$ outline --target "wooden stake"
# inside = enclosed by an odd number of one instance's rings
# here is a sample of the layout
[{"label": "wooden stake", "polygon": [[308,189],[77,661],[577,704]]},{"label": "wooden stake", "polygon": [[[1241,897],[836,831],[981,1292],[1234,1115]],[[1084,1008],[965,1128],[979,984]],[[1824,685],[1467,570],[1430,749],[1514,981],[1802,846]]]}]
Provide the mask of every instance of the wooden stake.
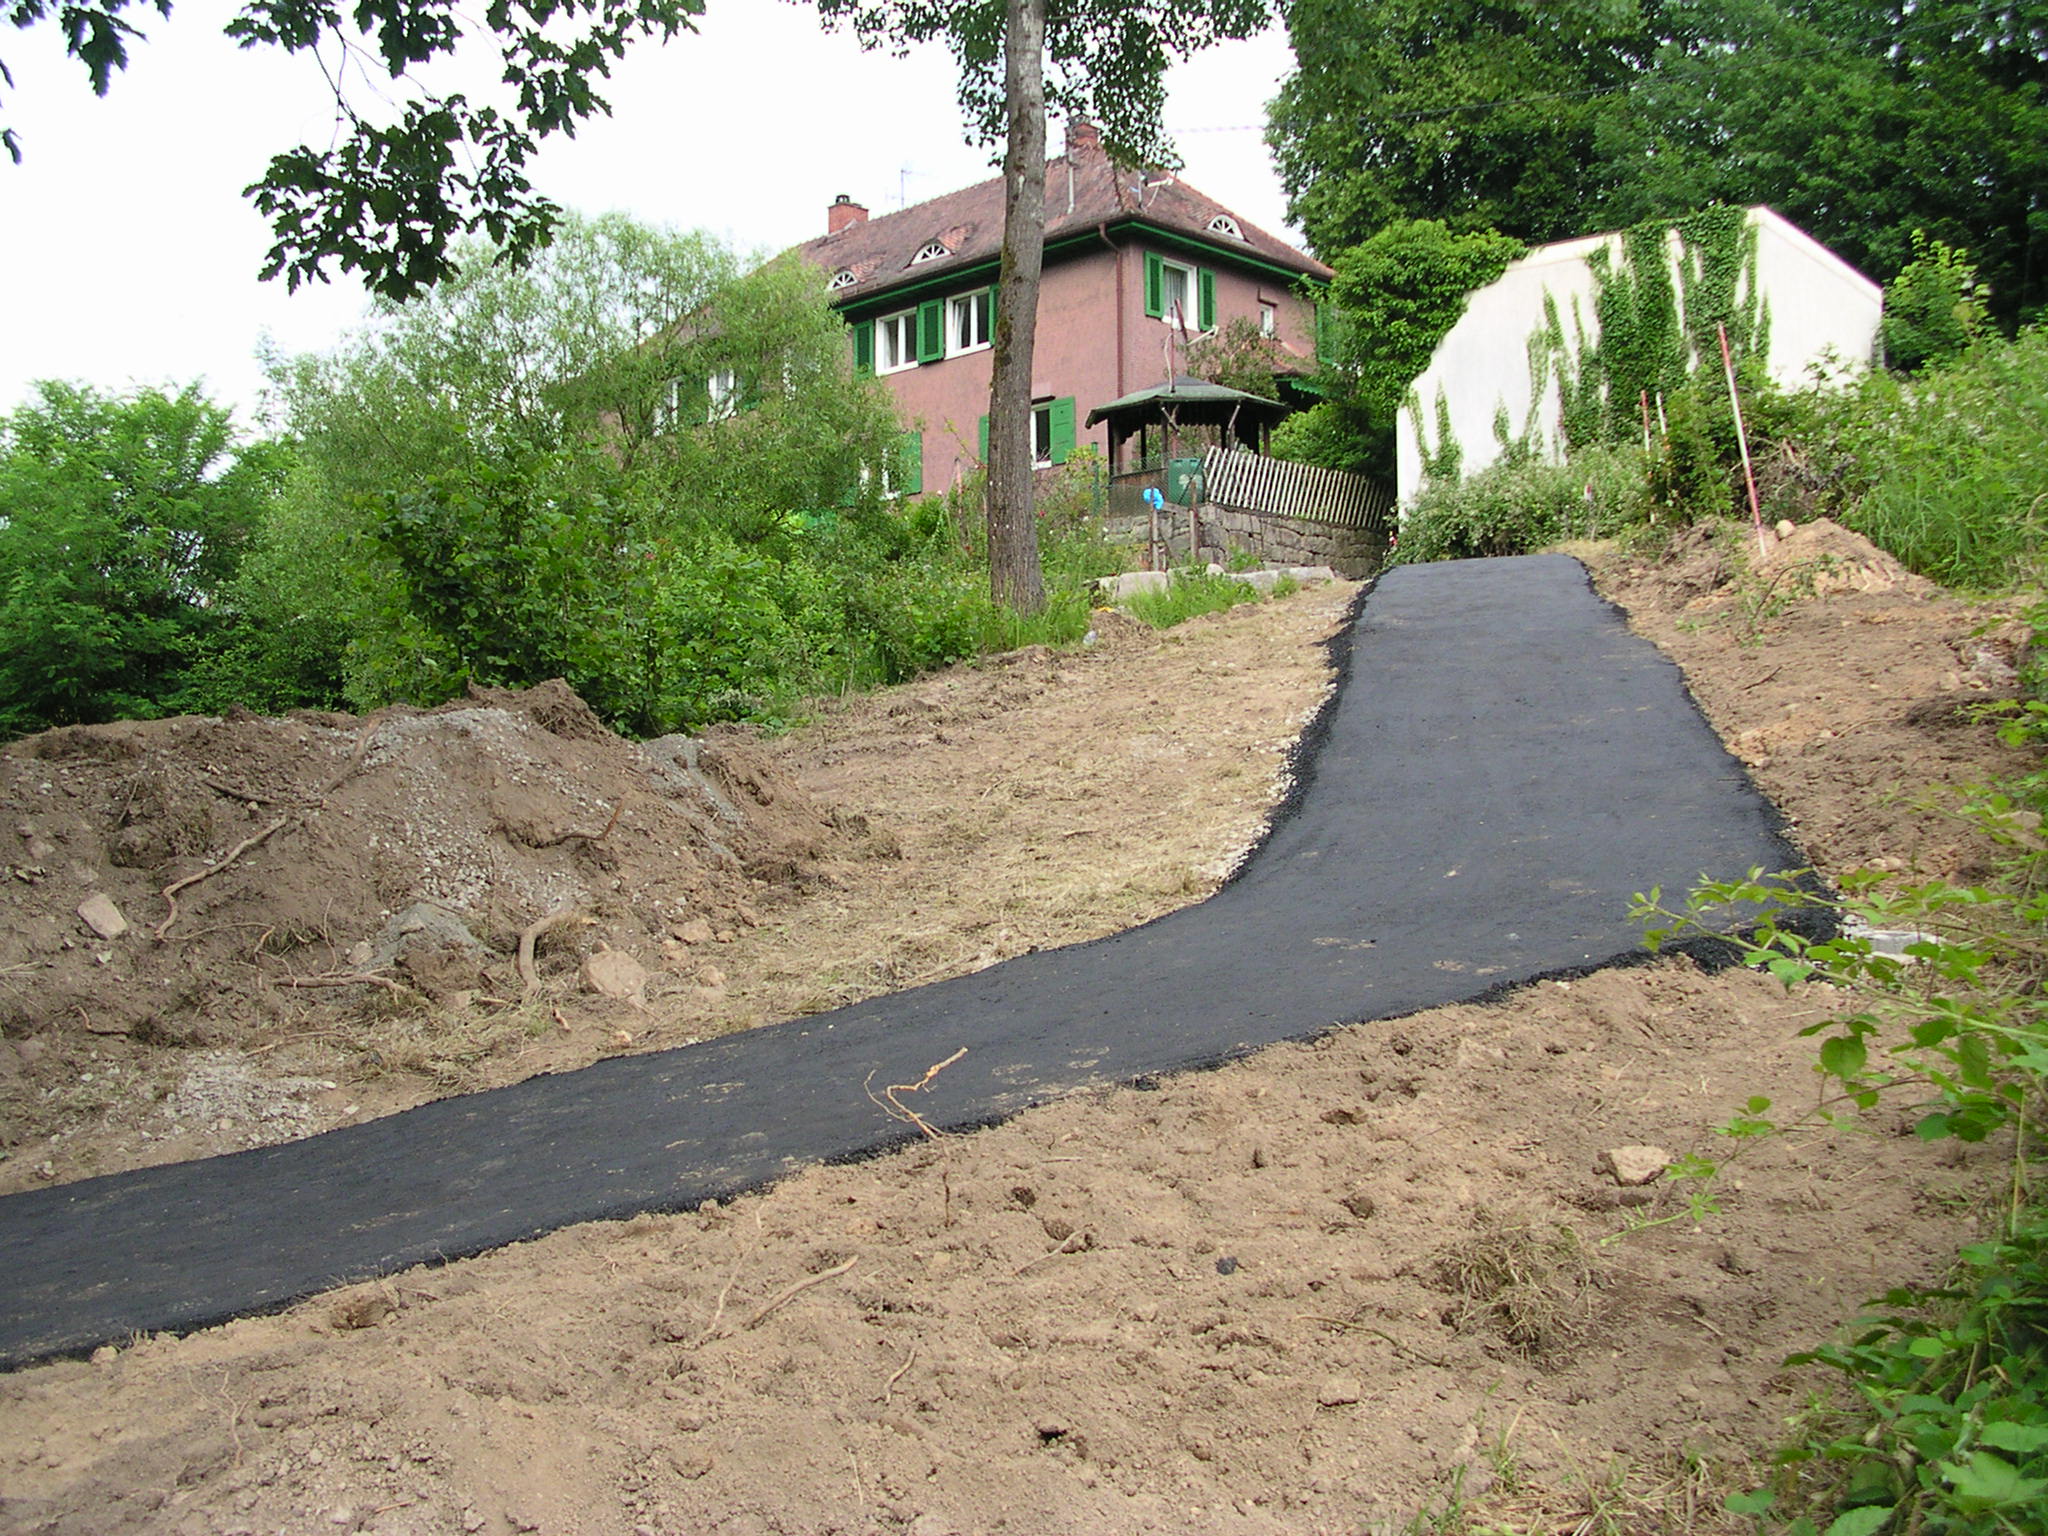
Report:
[{"label": "wooden stake", "polygon": [[1717,330],[1724,363],[1724,372],[1732,406],[1747,486],[1747,490],[1760,557],[1768,555],[1769,551],[1761,519],[1760,501],[1754,480],[1752,463],[1736,383],[1731,350],[1724,324],[1717,322]]}]

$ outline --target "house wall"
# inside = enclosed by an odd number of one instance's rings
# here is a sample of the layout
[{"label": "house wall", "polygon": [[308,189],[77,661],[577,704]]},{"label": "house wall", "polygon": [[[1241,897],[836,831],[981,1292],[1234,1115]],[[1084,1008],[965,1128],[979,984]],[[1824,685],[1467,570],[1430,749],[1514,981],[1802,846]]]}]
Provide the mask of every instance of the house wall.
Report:
[{"label": "house wall", "polygon": [[[1500,454],[1495,417],[1505,405],[1511,435],[1519,436],[1534,414],[1538,444],[1553,456],[1560,452],[1560,391],[1554,378],[1532,403],[1528,340],[1543,322],[1543,296],[1552,295],[1569,345],[1574,335],[1574,306],[1588,342],[1597,340],[1594,277],[1587,258],[1604,246],[1619,256],[1622,239],[1618,232],[1544,246],[1507,268],[1499,280],[1472,295],[1465,314],[1440,343],[1415,385],[1425,435],[1419,439],[1411,414],[1404,411],[1396,429],[1399,500],[1410,503],[1422,489],[1422,453],[1439,442],[1437,403],[1440,394],[1462,452],[1461,473],[1470,474],[1492,463]],[[1771,210],[1759,207],[1748,211],[1758,237],[1756,278],[1770,315],[1767,367],[1777,382],[1793,388],[1808,382],[1810,370],[1830,360],[1853,367],[1869,364],[1875,353],[1882,289]],[[1668,247],[1676,260],[1676,234]]]},{"label": "house wall", "polygon": [[[1072,396],[1076,403],[1076,446],[1089,445],[1107,454],[1106,427],[1086,428],[1086,417],[1095,407],[1169,378],[1169,355],[1175,372],[1186,370],[1186,350],[1163,321],[1145,314],[1142,253],[1152,248],[1183,264],[1214,272],[1218,328],[1234,317],[1257,319],[1261,299],[1277,304],[1280,339],[1306,361],[1313,357],[1314,311],[1281,278],[1240,271],[1184,252],[1132,241],[1113,248],[1105,244],[1047,263],[1042,280],[1034,362],[1034,399]],[[988,411],[993,353],[985,349],[880,376],[896,397],[903,422],[922,431],[924,490],[941,493],[980,465],[979,422]],[[986,283],[986,278],[961,282],[956,292],[967,292]]]}]

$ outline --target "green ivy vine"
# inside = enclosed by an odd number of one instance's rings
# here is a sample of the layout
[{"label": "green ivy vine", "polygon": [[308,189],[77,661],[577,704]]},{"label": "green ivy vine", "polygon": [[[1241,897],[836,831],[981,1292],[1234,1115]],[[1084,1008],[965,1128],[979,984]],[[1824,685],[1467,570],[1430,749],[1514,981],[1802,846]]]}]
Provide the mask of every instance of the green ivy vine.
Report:
[{"label": "green ivy vine", "polygon": [[1531,342],[1547,349],[1560,384],[1563,432],[1568,447],[1627,439],[1641,430],[1641,403],[1646,395],[1653,402],[1677,392],[1696,368],[1719,358],[1718,326],[1726,325],[1732,348],[1739,354],[1762,353],[1768,348],[1769,312],[1757,282],[1758,234],[1742,207],[1713,205],[1674,221],[1651,219],[1622,232],[1618,251],[1605,246],[1588,256],[1595,286],[1593,306],[1599,337],[1589,344],[1576,300],[1569,343],[1554,301],[1545,296],[1545,318]]}]

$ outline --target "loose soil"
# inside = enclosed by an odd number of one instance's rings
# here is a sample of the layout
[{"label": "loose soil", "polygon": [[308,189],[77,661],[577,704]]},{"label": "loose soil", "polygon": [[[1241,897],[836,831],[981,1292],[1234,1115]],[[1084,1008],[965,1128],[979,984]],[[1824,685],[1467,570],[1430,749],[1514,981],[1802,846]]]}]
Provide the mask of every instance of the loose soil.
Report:
[{"label": "loose soil", "polygon": [[[1730,1167],[1719,1214],[1697,1223],[1668,1183],[1621,1187],[1603,1154],[1634,1143],[1711,1152],[1711,1130],[1754,1092],[1794,1105],[1816,1092],[1801,1028],[1828,1015],[1828,995],[1664,961],[1348,1030],[1144,1089],[1104,1091],[858,1166],[814,1169],[731,1206],[579,1229],[184,1338],[154,1337],[0,1378],[0,1530],[48,1532],[1359,1532],[1458,1505],[1557,1531],[1601,1510],[1623,1531],[1732,1530],[1719,1508],[1825,1385],[1782,1364],[1887,1285],[1933,1279],[1974,1228],[1984,1151],[1917,1142],[1906,1106],[1876,1111],[1859,1130],[1759,1144]],[[1105,618],[1091,649],[1028,652],[840,703],[787,737],[630,746],[557,688],[377,717],[162,722],[53,733],[0,753],[12,877],[0,902],[0,1180],[14,1188],[301,1134],[430,1098],[838,1004],[1127,926],[1206,895],[1259,829],[1295,733],[1328,689],[1323,649],[1356,590],[1339,585],[1153,633]],[[1977,874],[1991,855],[1934,795],[2020,766],[1967,706],[2011,692],[2016,630],[1906,576],[1852,536],[1819,524],[1755,559],[1739,538],[1694,536],[1656,563],[1587,550],[1607,592],[1684,667],[1700,703],[1825,873]],[[132,926],[108,940],[77,913],[97,892]],[[529,982],[518,938],[554,913],[580,918],[541,935]]]}]

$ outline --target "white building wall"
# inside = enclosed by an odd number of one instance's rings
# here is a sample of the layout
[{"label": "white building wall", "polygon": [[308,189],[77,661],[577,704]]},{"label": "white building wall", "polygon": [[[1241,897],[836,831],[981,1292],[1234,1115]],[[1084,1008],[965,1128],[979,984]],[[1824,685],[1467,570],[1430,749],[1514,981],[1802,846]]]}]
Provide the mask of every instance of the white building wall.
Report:
[{"label": "white building wall", "polygon": [[[1595,284],[1589,256],[1605,246],[1620,260],[1621,235],[1609,233],[1539,247],[1508,267],[1497,281],[1472,295],[1465,314],[1440,343],[1413,388],[1421,408],[1423,439],[1405,410],[1397,427],[1397,473],[1400,501],[1411,502],[1422,488],[1424,447],[1437,444],[1439,395],[1448,409],[1450,427],[1462,448],[1461,473],[1470,475],[1499,457],[1498,413],[1505,406],[1510,437],[1518,437],[1536,419],[1535,441],[1554,457],[1561,449],[1559,388],[1554,377],[1532,404],[1529,341],[1544,321],[1544,295],[1553,297],[1568,345],[1574,345],[1574,303],[1588,343],[1597,339]],[[1767,207],[1748,210],[1758,236],[1756,278],[1770,314],[1768,367],[1775,381],[1792,388],[1810,381],[1811,369],[1832,361],[1838,369],[1866,366],[1874,357],[1882,295],[1879,287]],[[1669,247],[1675,267],[1678,239],[1674,231]]]}]

